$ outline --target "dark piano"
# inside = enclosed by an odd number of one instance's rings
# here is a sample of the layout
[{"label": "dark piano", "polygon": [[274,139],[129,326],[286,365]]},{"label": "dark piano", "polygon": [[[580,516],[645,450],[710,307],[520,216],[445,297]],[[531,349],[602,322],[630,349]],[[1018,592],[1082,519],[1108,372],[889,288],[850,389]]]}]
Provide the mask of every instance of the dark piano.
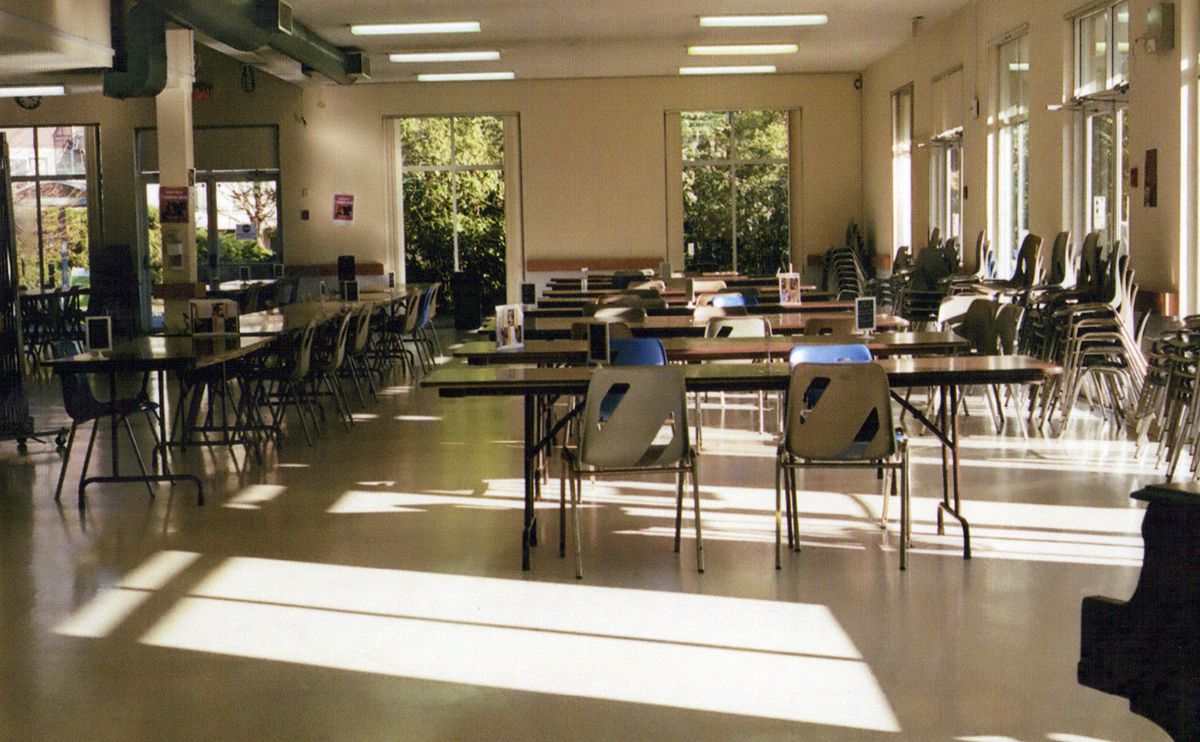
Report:
[{"label": "dark piano", "polygon": [[1077,680],[1085,686],[1129,699],[1131,711],[1159,724],[1177,742],[1200,739],[1200,487],[1196,483],[1151,485],[1130,495],[1148,503],[1143,523],[1144,561],[1137,587],[1128,602],[1097,596],[1083,598],[1081,623],[1081,651]]}]

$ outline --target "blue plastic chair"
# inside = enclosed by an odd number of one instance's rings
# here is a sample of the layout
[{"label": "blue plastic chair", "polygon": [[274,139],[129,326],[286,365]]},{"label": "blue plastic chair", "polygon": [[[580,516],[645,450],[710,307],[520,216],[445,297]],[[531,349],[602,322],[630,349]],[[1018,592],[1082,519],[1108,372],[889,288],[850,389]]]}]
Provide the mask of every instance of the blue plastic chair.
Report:
[{"label": "blue plastic chair", "polygon": [[873,356],[869,348],[862,344],[847,344],[825,345],[813,344],[815,345],[798,345],[793,347],[790,353],[789,361],[792,368],[801,363],[869,362],[873,360]]},{"label": "blue plastic chair", "polygon": [[[665,366],[667,362],[666,350],[659,338],[628,338],[610,339],[610,357],[612,366]],[[606,394],[601,403],[600,412],[602,420],[606,420],[612,415],[624,396],[620,391]]]},{"label": "blue plastic chair", "polygon": [[738,293],[731,293],[729,294],[719,294],[713,297],[710,305],[720,308],[757,306],[757,297]]},{"label": "blue plastic chair", "polygon": [[665,348],[659,338],[638,337],[634,338],[610,338],[611,366],[645,366],[666,365],[667,359]]}]

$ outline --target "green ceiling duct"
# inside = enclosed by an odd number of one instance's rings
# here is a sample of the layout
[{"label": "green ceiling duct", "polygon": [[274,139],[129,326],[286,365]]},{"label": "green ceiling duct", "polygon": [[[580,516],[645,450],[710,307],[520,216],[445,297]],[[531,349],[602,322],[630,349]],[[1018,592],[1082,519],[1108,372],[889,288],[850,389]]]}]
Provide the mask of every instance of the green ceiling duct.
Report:
[{"label": "green ceiling duct", "polygon": [[169,20],[202,33],[238,51],[255,52],[269,47],[299,62],[306,72],[317,72],[341,84],[349,84],[362,77],[369,77],[368,61],[361,52],[336,47],[293,19],[291,7],[280,0],[141,0],[124,18],[124,29],[114,20],[114,45],[118,47],[116,57],[125,61],[124,68],[105,73],[105,94],[117,98],[154,96],[161,92],[166,81],[165,21]]}]

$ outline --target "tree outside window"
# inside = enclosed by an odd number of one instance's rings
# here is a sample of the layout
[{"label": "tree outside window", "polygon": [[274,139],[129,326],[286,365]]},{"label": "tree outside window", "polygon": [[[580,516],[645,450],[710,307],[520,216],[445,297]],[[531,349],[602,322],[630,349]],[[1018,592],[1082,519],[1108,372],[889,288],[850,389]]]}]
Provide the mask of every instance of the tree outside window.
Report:
[{"label": "tree outside window", "polygon": [[690,271],[736,271],[749,275],[772,275],[788,266],[790,255],[789,145],[788,112],[769,111],[681,112],[683,175],[685,268]]}]

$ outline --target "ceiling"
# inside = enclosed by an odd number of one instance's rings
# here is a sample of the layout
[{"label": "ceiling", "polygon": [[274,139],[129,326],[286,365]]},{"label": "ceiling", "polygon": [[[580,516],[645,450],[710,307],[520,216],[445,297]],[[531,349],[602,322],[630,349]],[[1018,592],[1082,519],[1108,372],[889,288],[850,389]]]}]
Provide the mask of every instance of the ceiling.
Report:
[{"label": "ceiling", "polygon": [[[403,3],[390,0],[289,0],[296,19],[334,45],[360,48],[369,54],[372,82],[408,81],[425,72],[513,71],[518,79],[677,75],[681,66],[753,64],[775,64],[780,73],[859,71],[911,38],[915,16],[932,25],[965,4],[967,0],[808,0],[800,7],[792,0],[416,0]],[[817,12],[830,16],[826,26],[765,29],[719,29],[699,27],[698,16]],[[483,29],[478,33],[431,36],[353,36],[350,24],[477,20]],[[770,43],[798,43],[799,53],[766,57],[689,57],[685,48],[691,44]],[[499,50],[499,61],[442,63],[396,64],[386,58],[392,51]]]}]

